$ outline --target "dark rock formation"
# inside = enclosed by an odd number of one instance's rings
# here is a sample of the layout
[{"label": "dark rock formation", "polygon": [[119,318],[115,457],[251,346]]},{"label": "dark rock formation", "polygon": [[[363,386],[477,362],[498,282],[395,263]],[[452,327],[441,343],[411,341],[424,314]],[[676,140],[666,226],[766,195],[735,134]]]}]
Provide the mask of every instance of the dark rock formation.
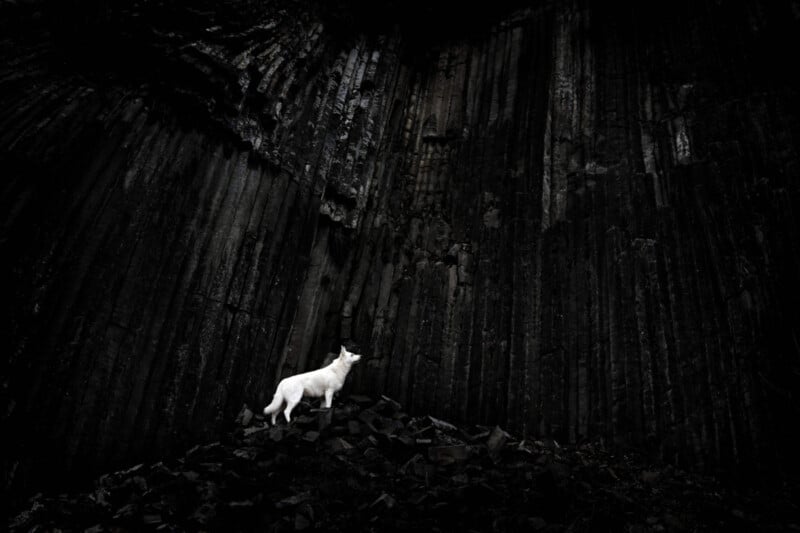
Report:
[{"label": "dark rock formation", "polygon": [[525,531],[558,532],[631,531],[646,532],[721,531],[793,531],[798,529],[797,488],[780,487],[764,493],[756,489],[730,490],[711,479],[670,467],[648,465],[635,455],[615,455],[593,444],[566,447],[553,440],[519,440],[498,427],[459,427],[430,416],[409,417],[394,400],[357,397],[337,402],[335,410],[305,411],[289,426],[264,427],[260,415],[256,424],[241,423],[234,431],[224,432],[222,441],[196,446],[177,459],[135,466],[98,477],[90,490],[56,495],[37,494],[11,513],[9,531],[208,531],[331,531],[510,532]]},{"label": "dark rock formation", "polygon": [[788,56],[797,49],[798,9],[794,2],[684,3],[655,9],[549,2],[472,17],[468,33],[430,27],[455,23],[437,12],[420,27],[408,16],[399,26],[358,16],[358,3],[327,7],[291,2],[232,2],[36,4],[3,2],[0,59],[0,166],[3,170],[2,213],[4,425],[16,438],[7,473],[11,480],[38,479],[49,470],[91,473],[212,441],[243,402],[262,406],[280,377],[317,366],[339,342],[351,343],[369,358],[352,374],[352,391],[396,397],[413,411],[574,442],[587,438],[646,449],[677,464],[735,473],[771,468],[797,472],[792,423],[799,411],[800,229],[798,222],[798,101]]}]

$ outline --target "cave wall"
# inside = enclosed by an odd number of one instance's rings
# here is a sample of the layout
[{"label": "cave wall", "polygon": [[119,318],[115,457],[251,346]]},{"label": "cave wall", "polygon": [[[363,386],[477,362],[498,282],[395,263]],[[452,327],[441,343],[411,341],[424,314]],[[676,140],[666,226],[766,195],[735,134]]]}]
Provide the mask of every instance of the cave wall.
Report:
[{"label": "cave wall", "polygon": [[586,438],[651,450],[664,460],[719,471],[762,468],[789,460],[794,442],[785,422],[797,413],[800,238],[798,222],[797,91],[780,56],[798,28],[796,4],[752,2],[733,7],[708,1],[647,12],[574,2],[547,3],[510,12],[478,32],[437,40],[400,29],[339,28],[317,9],[293,2],[181,11],[181,25],[148,12],[117,15],[110,49],[64,50],[36,7],[9,7],[0,71],[3,258],[6,425],[18,435],[9,475],[36,478],[47,469],[90,472],[174,451],[216,436],[244,403],[261,407],[281,377],[319,366],[340,341],[350,343],[367,357],[351,376],[351,391],[392,396],[413,411],[577,442]]}]

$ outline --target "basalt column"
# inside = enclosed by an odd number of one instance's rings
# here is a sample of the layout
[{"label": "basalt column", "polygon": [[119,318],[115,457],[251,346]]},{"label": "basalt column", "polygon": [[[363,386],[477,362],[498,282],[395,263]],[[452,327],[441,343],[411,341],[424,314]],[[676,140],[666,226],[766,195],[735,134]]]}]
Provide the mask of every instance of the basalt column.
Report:
[{"label": "basalt column", "polygon": [[411,17],[374,27],[314,4],[225,2],[200,8],[131,6],[87,18],[89,36],[101,26],[109,48],[66,47],[53,10],[35,3],[7,6],[0,55],[0,164],[2,169],[2,222],[5,426],[18,435],[9,476],[35,479],[47,469],[88,472],[156,457],[214,438],[244,403],[261,408],[281,377],[322,365],[328,351],[345,341],[366,357],[350,376],[350,391],[388,395],[414,411],[573,442],[601,438],[611,446],[644,448],[669,461],[715,471],[768,466],[788,459],[794,445],[786,428],[799,410],[800,228],[798,224],[797,89],[782,58],[798,34],[795,4],[755,2],[733,8],[709,1],[645,12],[568,2],[499,11],[466,32],[446,31],[447,15],[436,11],[420,36]]}]

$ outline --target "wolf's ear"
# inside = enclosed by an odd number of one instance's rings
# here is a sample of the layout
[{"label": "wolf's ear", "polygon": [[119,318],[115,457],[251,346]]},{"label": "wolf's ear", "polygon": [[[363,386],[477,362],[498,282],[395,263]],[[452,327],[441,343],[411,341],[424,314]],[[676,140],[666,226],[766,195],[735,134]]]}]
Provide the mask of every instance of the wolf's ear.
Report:
[{"label": "wolf's ear", "polygon": [[343,356],[345,355],[347,350],[346,349],[342,344],[340,347],[340,355]]}]

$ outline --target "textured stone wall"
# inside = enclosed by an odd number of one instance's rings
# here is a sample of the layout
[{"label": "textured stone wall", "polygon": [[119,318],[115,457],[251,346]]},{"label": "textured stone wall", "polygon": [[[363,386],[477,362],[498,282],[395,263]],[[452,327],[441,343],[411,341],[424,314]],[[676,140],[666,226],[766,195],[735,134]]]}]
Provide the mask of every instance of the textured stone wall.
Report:
[{"label": "textured stone wall", "polygon": [[573,441],[589,438],[650,449],[666,460],[723,471],[772,464],[794,446],[785,420],[798,415],[800,252],[797,88],[786,73],[785,43],[796,42],[798,11],[793,3],[752,3],[735,8],[708,1],[648,13],[575,3],[548,3],[506,13],[478,31],[439,40],[404,27],[389,31],[347,26],[322,11],[291,2],[263,5],[229,2],[215,9],[123,10],[111,17],[109,50],[63,48],[35,7],[6,7],[8,32],[0,47],[0,143],[4,300],[6,425],[20,435],[11,468],[35,477],[42,466],[94,469],[164,454],[214,437],[244,402],[261,406],[280,377],[319,366],[338,342],[353,343],[367,358],[352,375],[353,391],[391,396],[413,411]]}]

